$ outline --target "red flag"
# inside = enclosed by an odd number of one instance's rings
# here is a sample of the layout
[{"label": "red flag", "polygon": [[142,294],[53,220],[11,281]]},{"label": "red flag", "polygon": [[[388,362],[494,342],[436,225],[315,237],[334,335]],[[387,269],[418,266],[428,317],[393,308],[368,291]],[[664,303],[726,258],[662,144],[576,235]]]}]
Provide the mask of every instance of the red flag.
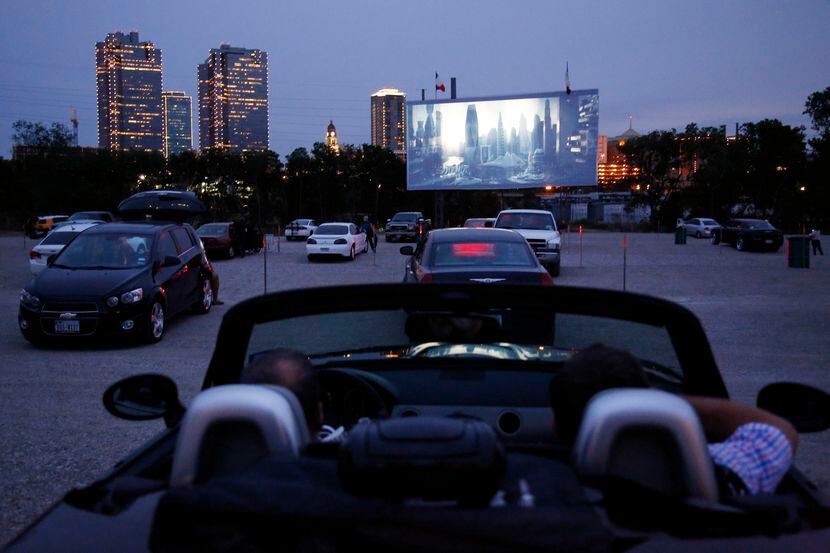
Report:
[{"label": "red flag", "polygon": [[569,71],[568,62],[566,62],[565,83],[565,90],[567,95],[571,94],[571,89],[569,75]]},{"label": "red flag", "polygon": [[437,72],[435,74],[435,90],[438,91],[445,92],[446,90],[445,85],[441,82],[439,80],[439,76]]}]

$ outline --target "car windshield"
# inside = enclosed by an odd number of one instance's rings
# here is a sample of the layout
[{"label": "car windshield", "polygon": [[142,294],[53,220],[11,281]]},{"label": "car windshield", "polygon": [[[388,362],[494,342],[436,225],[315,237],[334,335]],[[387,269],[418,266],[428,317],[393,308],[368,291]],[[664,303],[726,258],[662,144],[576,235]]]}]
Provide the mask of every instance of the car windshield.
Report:
[{"label": "car windshield", "polygon": [[60,253],[53,263],[53,267],[73,269],[127,269],[145,266],[149,263],[152,246],[152,235],[111,233],[82,234]]},{"label": "car windshield", "polygon": [[349,234],[347,225],[328,224],[324,224],[317,228],[317,229],[314,233],[315,236],[334,235],[342,235]]},{"label": "car windshield", "polygon": [[470,219],[466,220],[463,226],[466,227],[480,227],[484,225],[485,219],[481,218],[477,218],[475,219]]},{"label": "car windshield", "polygon": [[71,241],[71,240],[81,232],[77,231],[68,231],[66,232],[53,232],[43,239],[39,245],[64,245]]},{"label": "car windshield", "polygon": [[401,214],[397,214],[393,217],[392,222],[417,222],[418,218],[417,214],[409,213],[403,213]]},{"label": "car windshield", "polygon": [[201,227],[196,231],[199,236],[222,236],[225,234],[228,227],[224,225],[213,225],[209,224]]},{"label": "car windshield", "polygon": [[479,241],[475,242],[434,242],[431,251],[432,266],[437,267],[492,266],[531,267],[536,266],[533,255],[526,243],[518,242],[495,241],[491,242]]},{"label": "car windshield", "polygon": [[499,228],[531,230],[555,230],[554,220],[552,215],[546,214],[524,213],[508,213],[500,216],[497,221],[495,226]]},{"label": "car windshield", "polygon": [[[629,350],[640,359],[654,386],[671,391],[680,391],[685,378],[666,327],[574,313],[555,313],[548,309],[492,308],[461,313],[429,310],[391,309],[315,314],[259,323],[252,328],[245,355],[246,363],[276,348],[292,348],[308,356],[316,367],[350,367],[372,372],[386,379],[397,394],[400,402],[454,405],[548,405],[547,386],[551,373],[574,353],[596,342]],[[506,366],[469,365],[470,360],[478,363],[511,362]],[[450,385],[456,378],[464,380],[464,385]],[[371,332],[357,331],[371,327]]]},{"label": "car windshield", "polygon": [[99,220],[102,218],[100,213],[96,212],[77,212],[68,218],[69,221],[88,220]]},{"label": "car windshield", "polygon": [[739,224],[743,228],[749,229],[766,230],[771,230],[775,228],[775,227],[766,221],[758,220],[750,220],[748,221],[743,221]]}]

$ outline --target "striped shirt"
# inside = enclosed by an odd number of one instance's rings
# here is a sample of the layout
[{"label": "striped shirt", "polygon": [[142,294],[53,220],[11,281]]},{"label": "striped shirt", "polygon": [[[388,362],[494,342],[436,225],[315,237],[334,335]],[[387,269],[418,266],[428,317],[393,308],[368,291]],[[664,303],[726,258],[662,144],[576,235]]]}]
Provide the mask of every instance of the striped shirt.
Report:
[{"label": "striped shirt", "polygon": [[723,442],[709,445],[709,451],[714,463],[731,471],[740,478],[746,489],[746,494],[772,493],[790,468],[793,456],[791,445],[782,431],[775,427],[764,423],[749,423],[741,426],[728,438]]}]

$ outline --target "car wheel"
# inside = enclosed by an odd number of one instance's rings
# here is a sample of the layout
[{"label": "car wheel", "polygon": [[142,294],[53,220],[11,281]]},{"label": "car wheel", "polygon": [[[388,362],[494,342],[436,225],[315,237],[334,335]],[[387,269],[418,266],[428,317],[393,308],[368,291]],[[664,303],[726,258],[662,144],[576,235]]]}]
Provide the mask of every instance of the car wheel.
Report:
[{"label": "car wheel", "polygon": [[712,245],[716,245],[720,244],[721,240],[721,237],[719,232],[713,232],[710,241]]},{"label": "car wheel", "polygon": [[308,253],[307,258],[309,262],[314,262],[314,259],[313,255],[309,254]]},{"label": "car wheel", "polygon": [[700,231],[698,230],[697,232],[696,230],[695,237],[698,239],[702,238],[702,235]]},{"label": "car wheel", "polygon": [[364,248],[361,252],[365,254],[368,253],[369,249],[369,243],[368,239],[367,239],[364,245]]},{"label": "car wheel", "polygon": [[200,296],[200,300],[193,306],[193,312],[197,314],[207,314],[211,309],[213,302],[213,294],[211,281],[209,277],[203,277]]},{"label": "car wheel", "polygon": [[159,299],[155,299],[152,303],[148,312],[146,319],[145,341],[148,343],[158,343],[163,337],[165,329],[165,314],[164,307]]},{"label": "car wheel", "polygon": [[562,262],[552,265],[548,265],[550,266],[545,267],[549,274],[553,277],[557,277],[560,275],[561,263]]},{"label": "car wheel", "polygon": [[233,247],[234,246],[229,246],[227,250],[227,257],[230,258],[236,257],[235,256],[236,253]]},{"label": "car wheel", "polygon": [[740,251],[745,251],[746,247],[745,243],[744,238],[739,236],[736,241],[735,245],[737,250]]},{"label": "car wheel", "polygon": [[350,250],[350,254],[349,257],[351,261],[354,261],[356,257],[355,245],[353,243],[352,246]]}]

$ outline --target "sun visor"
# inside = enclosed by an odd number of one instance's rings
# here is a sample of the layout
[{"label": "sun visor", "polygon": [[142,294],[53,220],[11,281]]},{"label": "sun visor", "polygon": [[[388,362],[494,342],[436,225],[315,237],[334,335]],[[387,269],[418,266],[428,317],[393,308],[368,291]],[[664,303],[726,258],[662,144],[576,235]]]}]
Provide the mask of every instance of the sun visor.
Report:
[{"label": "sun visor", "polygon": [[122,201],[118,207],[119,214],[125,220],[157,220],[179,222],[183,222],[206,213],[207,209],[193,192],[181,191],[148,191],[138,193]]}]

